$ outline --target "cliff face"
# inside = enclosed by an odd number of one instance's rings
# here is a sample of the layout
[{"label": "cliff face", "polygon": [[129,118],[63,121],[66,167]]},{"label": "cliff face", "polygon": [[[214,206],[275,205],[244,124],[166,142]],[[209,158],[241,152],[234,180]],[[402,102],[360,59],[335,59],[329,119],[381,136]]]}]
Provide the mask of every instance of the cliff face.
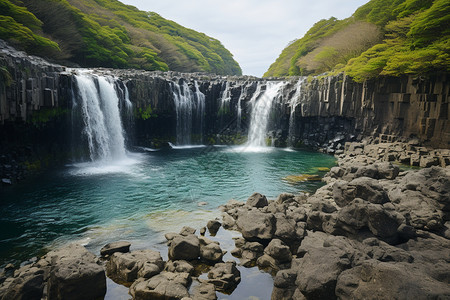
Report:
[{"label": "cliff face", "polygon": [[[300,144],[327,147],[368,136],[376,137],[383,141],[405,140],[415,138],[425,145],[437,148],[450,148],[449,98],[450,86],[448,75],[437,75],[428,79],[408,77],[384,77],[358,84],[343,75],[309,80],[305,78],[275,79],[262,79],[251,77],[222,77],[196,73],[186,74],[171,72],[148,72],[128,70],[94,69],[93,73],[115,79],[116,90],[133,103],[133,111],[123,123],[130,145],[159,146],[168,141],[179,144],[196,143],[238,143],[244,141],[248,133],[254,105],[266,96],[265,92],[274,87],[269,81],[283,81],[275,96],[268,102],[270,113],[261,122],[269,121],[265,130],[267,139],[277,146],[295,146]],[[81,71],[50,64],[40,59],[29,57],[4,46],[0,54],[2,77],[0,84],[0,151],[3,178],[21,177],[26,170],[50,164],[57,158],[64,161],[73,156],[73,135],[82,135],[82,128],[73,128],[74,123],[82,125],[80,121],[74,122],[73,102],[79,92],[73,75]]]}]

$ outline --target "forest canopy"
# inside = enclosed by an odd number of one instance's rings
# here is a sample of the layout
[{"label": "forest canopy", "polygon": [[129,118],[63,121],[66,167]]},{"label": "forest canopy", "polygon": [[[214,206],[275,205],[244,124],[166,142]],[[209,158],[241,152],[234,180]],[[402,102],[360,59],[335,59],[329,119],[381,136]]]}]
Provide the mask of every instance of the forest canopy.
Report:
[{"label": "forest canopy", "polygon": [[141,11],[134,7],[115,0],[0,0],[0,37],[21,50],[59,62],[87,67],[135,68],[149,70],[170,70],[186,72],[205,72],[228,75],[240,75],[242,71],[230,52],[217,40],[206,35],[184,27],[172,21],[165,19],[156,13]]},{"label": "forest canopy", "polygon": [[450,2],[445,0],[372,0],[358,9],[351,17],[340,21],[335,18],[319,21],[300,39],[296,40],[286,47],[264,75],[265,77],[272,76],[282,76],[317,75],[326,72],[345,72],[357,81],[361,81],[382,75],[400,76],[404,74],[419,75],[435,72],[450,72]]}]

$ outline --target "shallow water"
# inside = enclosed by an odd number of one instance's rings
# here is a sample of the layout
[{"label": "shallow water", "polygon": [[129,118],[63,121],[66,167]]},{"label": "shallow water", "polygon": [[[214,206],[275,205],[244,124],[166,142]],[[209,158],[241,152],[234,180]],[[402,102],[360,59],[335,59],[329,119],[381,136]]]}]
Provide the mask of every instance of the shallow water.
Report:
[{"label": "shallow water", "polygon": [[141,153],[128,153],[127,158],[121,161],[108,161],[68,165],[61,169],[50,172],[16,186],[0,191],[0,266],[10,262],[20,262],[41,254],[55,247],[74,241],[81,243],[96,254],[105,243],[123,239],[131,241],[133,249],[148,248],[159,250],[165,247],[163,234],[170,231],[178,232],[184,224],[197,228],[203,227],[209,219],[220,216],[217,207],[231,199],[244,200],[255,191],[265,194],[269,199],[273,199],[281,192],[313,191],[320,186],[321,182],[303,182],[295,184],[284,181],[282,177],[299,174],[320,174],[316,167],[330,167],[334,165],[334,157],[314,152],[268,148],[252,149],[244,147],[206,147],[198,147],[153,151],[141,147]]}]

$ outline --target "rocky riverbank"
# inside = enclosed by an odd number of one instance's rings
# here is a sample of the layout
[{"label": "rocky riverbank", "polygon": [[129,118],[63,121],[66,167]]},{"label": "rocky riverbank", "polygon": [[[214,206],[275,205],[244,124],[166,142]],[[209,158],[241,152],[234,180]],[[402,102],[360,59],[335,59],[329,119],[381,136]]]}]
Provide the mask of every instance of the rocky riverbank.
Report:
[{"label": "rocky riverbank", "polygon": [[[129,288],[129,294],[135,299],[217,299],[217,293],[232,293],[242,279],[238,266],[249,267],[257,266],[275,277],[271,299],[450,299],[450,168],[448,164],[448,150],[431,150],[422,148],[414,143],[375,143],[366,141],[361,143],[346,143],[344,153],[338,156],[338,165],[330,170],[323,179],[327,183],[312,195],[302,194],[280,194],[276,200],[269,200],[263,195],[255,193],[245,203],[233,200],[222,206],[222,220],[212,220],[196,234],[196,229],[185,227],[178,233],[167,233],[168,259],[164,261],[160,252],[149,250],[131,250],[128,242],[112,243],[104,247],[98,257],[76,244],[52,251],[40,259],[17,270],[8,265],[1,278],[0,299],[100,299],[106,294],[106,276]],[[238,231],[243,235],[234,239],[236,248],[231,251],[236,260],[225,259],[222,245],[205,236],[206,231],[212,236],[221,228]],[[391,162],[405,160],[409,156],[409,165],[421,165],[425,168],[404,168]]]}]

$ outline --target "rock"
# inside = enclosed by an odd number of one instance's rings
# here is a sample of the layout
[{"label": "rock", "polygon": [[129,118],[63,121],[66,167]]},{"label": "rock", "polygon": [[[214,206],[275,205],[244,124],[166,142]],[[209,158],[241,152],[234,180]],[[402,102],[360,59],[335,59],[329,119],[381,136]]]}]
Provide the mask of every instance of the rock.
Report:
[{"label": "rock", "polygon": [[15,276],[6,278],[0,288],[0,298],[7,300],[21,300],[36,299],[40,300],[42,298],[44,290],[44,270],[28,265],[17,270]]},{"label": "rock", "polygon": [[169,243],[169,250],[168,255],[170,260],[185,260],[189,261],[198,259],[200,252],[200,245],[199,238],[194,235],[189,235],[185,236],[177,236],[172,239]]},{"label": "rock", "polygon": [[292,259],[292,255],[288,246],[278,239],[273,239],[264,250],[264,253],[272,257],[278,261],[280,263],[287,263],[291,261]]},{"label": "rock", "polygon": [[260,208],[267,206],[268,204],[267,198],[263,195],[259,193],[253,193],[248,199],[246,203],[248,205],[251,207],[255,207]]},{"label": "rock", "polygon": [[187,273],[192,274],[194,270],[194,268],[191,264],[186,261],[180,260],[176,261],[168,261],[166,264],[165,270],[168,272],[177,273]]},{"label": "rock", "polygon": [[[351,266],[351,259],[356,255],[354,247],[350,241],[343,237],[333,237],[330,241],[326,234],[318,232],[312,233],[310,231],[303,241],[298,251],[303,257],[293,262],[293,269],[297,271],[296,285],[300,292],[309,299],[331,299],[335,298],[335,290],[337,279],[340,273]],[[337,243],[339,247],[333,245]],[[325,241],[327,244],[325,248]]]},{"label": "rock", "polygon": [[135,281],[130,288],[130,293],[133,299],[162,299],[160,300],[169,299],[181,299],[184,297],[189,297],[187,286],[192,281],[188,273],[177,273],[163,272],[149,279],[141,278]]},{"label": "rock", "polygon": [[236,263],[233,261],[222,263],[217,263],[208,273],[208,283],[214,284],[217,290],[221,292],[231,293],[237,286],[241,280],[240,271],[236,267]]},{"label": "rock", "polygon": [[236,223],[244,238],[251,241],[266,240],[271,239],[275,231],[275,218],[273,214],[269,213],[264,213],[257,211],[247,211],[240,213],[238,219]]},{"label": "rock", "polygon": [[217,298],[215,287],[213,284],[206,283],[202,283],[194,287],[193,292],[193,299],[198,300],[216,300]]},{"label": "rock", "polygon": [[129,250],[131,245],[131,243],[124,241],[120,241],[116,242],[110,243],[106,245],[100,250],[100,254],[103,256],[110,255],[116,252],[126,253],[130,251]]},{"label": "rock", "polygon": [[408,263],[391,263],[381,262],[374,260],[367,260],[361,265],[342,272],[339,277],[336,286],[336,296],[342,299],[408,299],[444,299],[450,297],[450,287],[448,283],[440,282],[432,278],[421,272]]},{"label": "rock", "polygon": [[197,230],[191,227],[185,226],[184,226],[180,232],[180,235],[184,236],[193,235],[194,235],[196,231]]},{"label": "rock", "polygon": [[296,230],[296,223],[293,219],[286,218],[286,215],[281,214],[277,214],[275,215],[276,219],[276,230],[274,234],[277,237],[286,241],[293,240],[297,239]]},{"label": "rock", "polygon": [[251,267],[255,265],[258,258],[263,255],[264,247],[263,245],[257,242],[249,242],[244,240],[246,239],[238,239],[235,243],[238,251],[234,253],[238,255],[237,257],[240,257],[240,265],[247,267]]},{"label": "rock", "polygon": [[216,235],[217,232],[221,226],[221,223],[219,221],[215,220],[211,220],[207,222],[207,227],[209,231],[212,236]]},{"label": "rock", "polygon": [[295,195],[293,194],[287,193],[283,193],[279,195],[276,200],[276,203],[279,204],[287,203],[295,201]]},{"label": "rock", "polygon": [[161,272],[164,268],[164,263],[159,252],[151,250],[140,250],[129,253],[121,253],[117,252],[111,255],[109,260],[106,265],[108,276],[122,282],[132,282],[140,277],[149,278]]},{"label": "rock", "polygon": [[295,283],[296,277],[297,279],[297,274],[295,270],[290,269],[288,270],[282,270],[277,272],[274,281],[274,286],[271,297],[272,300],[288,300],[292,299],[296,288]]},{"label": "rock", "polygon": [[227,213],[222,213],[223,223],[224,224],[222,224],[225,229],[229,229],[233,228],[236,224],[236,222],[234,218],[232,217]]},{"label": "rock", "polygon": [[50,276],[48,280],[48,299],[92,299],[103,298],[106,293],[106,279],[105,272],[102,266],[97,263],[97,257],[86,250],[83,246],[74,244],[49,252],[46,256],[46,260],[51,262],[51,267]]},{"label": "rock", "polygon": [[367,177],[361,177],[353,180],[349,182],[342,181],[338,181],[334,184],[333,189],[333,196],[336,203],[342,208],[356,198],[360,198],[369,202],[376,204],[381,204],[385,203],[389,201],[388,195],[381,185],[377,180]]},{"label": "rock", "polygon": [[225,252],[222,251],[218,242],[214,242],[204,237],[200,237],[199,239],[200,243],[200,258],[201,258],[209,262],[217,262],[221,261],[223,256],[224,256]]}]

